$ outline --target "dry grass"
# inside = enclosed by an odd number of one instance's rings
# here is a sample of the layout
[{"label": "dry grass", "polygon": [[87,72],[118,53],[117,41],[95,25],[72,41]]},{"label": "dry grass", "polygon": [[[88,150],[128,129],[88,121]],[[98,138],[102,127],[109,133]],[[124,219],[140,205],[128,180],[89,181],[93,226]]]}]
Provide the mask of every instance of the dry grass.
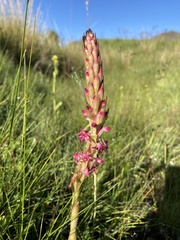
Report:
[{"label": "dry grass", "polygon": [[[33,44],[32,61],[32,65],[34,69],[39,70],[46,73],[52,73],[52,63],[51,59],[54,54],[58,55],[60,62],[59,67],[60,73],[69,73],[78,66],[77,60],[74,56],[72,56],[68,49],[66,49],[62,46],[61,41],[57,33],[52,30],[48,30],[42,15],[39,7],[35,13],[33,10],[33,1],[29,1],[25,40],[26,58],[27,64],[30,59],[30,51]],[[0,0],[0,46],[1,50],[13,59],[18,64],[21,50],[24,24],[25,4],[24,1],[24,5],[21,0]]]}]

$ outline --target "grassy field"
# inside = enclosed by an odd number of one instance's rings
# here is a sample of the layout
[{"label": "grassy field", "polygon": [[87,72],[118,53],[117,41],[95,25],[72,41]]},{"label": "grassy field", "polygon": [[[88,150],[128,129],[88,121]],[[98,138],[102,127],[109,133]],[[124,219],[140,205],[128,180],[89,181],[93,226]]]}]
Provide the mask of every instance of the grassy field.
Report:
[{"label": "grassy field", "polygon": [[[109,116],[107,123],[113,130],[104,134],[104,138],[109,140],[109,150],[105,157],[105,161],[98,171],[97,178],[97,187],[96,218],[93,226],[93,210],[95,205],[93,201],[93,177],[86,180],[82,188],[80,203],[80,212],[78,228],[78,239],[86,240],[95,239],[161,240],[179,239],[180,213],[179,195],[180,175],[180,83],[180,42],[176,40],[160,39],[156,38],[147,40],[99,40],[104,69],[105,85],[105,94],[108,98]],[[0,34],[0,44],[5,47],[0,52],[0,239],[4,240],[9,239],[14,240],[67,239],[69,231],[71,199],[70,179],[75,166],[73,158],[73,154],[81,148],[77,135],[80,129],[86,126],[86,122],[81,112],[85,105],[82,89],[85,85],[83,61],[82,43],[71,43],[66,46],[59,46],[55,40],[53,47],[49,45],[39,45],[42,34],[36,32],[30,43],[25,41],[24,49],[22,42],[25,38],[31,28],[27,28],[24,37],[19,40],[17,35],[13,40],[4,38],[9,35]],[[53,66],[52,57],[56,53],[59,57],[59,74],[56,80],[56,92],[52,93],[53,78],[52,74]],[[44,55],[46,60],[44,64],[36,68],[39,59],[44,59]],[[10,44],[15,43],[14,39],[21,42],[18,49]],[[59,107],[54,110],[53,105],[54,98]],[[41,52],[42,46],[46,46],[46,52]],[[35,47],[30,51],[34,39]],[[92,228],[94,228],[94,235],[92,238]],[[45,33],[44,39],[49,39]]]}]

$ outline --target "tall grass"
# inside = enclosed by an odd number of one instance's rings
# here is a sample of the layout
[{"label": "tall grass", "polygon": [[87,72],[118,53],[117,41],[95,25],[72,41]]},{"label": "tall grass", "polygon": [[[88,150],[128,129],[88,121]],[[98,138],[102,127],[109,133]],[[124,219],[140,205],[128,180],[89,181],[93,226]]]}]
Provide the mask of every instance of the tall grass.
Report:
[{"label": "tall grass", "polygon": [[[103,58],[106,91],[111,109],[107,123],[113,129],[108,133],[109,145],[109,152],[101,169],[98,173],[97,182],[96,221],[94,228],[95,239],[153,239],[153,232],[156,232],[156,239],[179,239],[179,207],[178,192],[180,156],[179,137],[180,102],[179,97],[180,89],[179,80],[180,76],[179,65],[179,42],[164,40],[160,42],[156,40],[122,40],[100,41],[101,49],[101,54]],[[81,87],[84,83],[84,77],[80,71],[83,60],[78,58],[81,48],[80,43],[72,43],[62,49],[63,59],[60,64],[67,74],[56,78],[56,103],[62,101],[62,106],[55,111],[56,117],[52,117],[54,113],[52,103],[53,96],[52,87],[53,76],[44,74],[28,67],[28,49],[30,53],[29,62],[32,56],[39,58],[36,39],[40,42],[41,34],[34,34],[34,18],[31,27],[22,19],[21,31],[25,27],[25,52],[22,46],[22,34],[13,36],[13,20],[11,38],[8,31],[4,37],[4,43],[0,40],[2,49],[7,49],[7,44],[13,40],[19,44],[17,51],[18,57],[22,48],[22,57],[20,64],[16,64],[7,52],[0,50],[0,197],[0,239],[68,239],[70,218],[71,192],[68,186],[71,174],[74,169],[72,155],[80,148],[76,133],[86,123],[81,117],[81,111],[84,107],[84,98]],[[93,179],[91,177],[86,185],[82,186],[81,209],[79,217],[78,235],[81,240],[91,239],[93,212],[93,198],[91,189]],[[7,13],[0,23],[5,27],[9,20]],[[26,38],[29,32],[31,28],[31,39],[27,48]],[[16,52],[13,44],[8,46],[9,52]],[[47,58],[47,64],[52,63],[51,58],[51,50]],[[13,134],[10,133],[13,114]],[[13,87],[18,78],[18,88]],[[1,1],[0,7],[5,6],[5,1]],[[72,59],[68,61],[71,53]]]},{"label": "tall grass", "polygon": [[[57,34],[57,33],[52,30],[47,28],[44,17],[41,12],[39,7],[35,13],[33,6],[33,1],[29,1],[29,9],[27,17],[27,24],[25,39],[24,38],[26,53],[26,58],[27,64],[31,60],[32,67],[37,70],[43,72],[47,74],[52,74],[53,68],[53,64],[49,60],[53,55],[57,55],[59,59],[59,70],[60,74],[64,74],[65,72],[68,74],[72,72],[73,68],[79,68],[78,62],[72,58],[70,53],[66,53],[64,50],[63,43]],[[19,63],[20,58],[21,46],[21,42],[23,33],[24,19],[24,13],[26,5],[25,1],[17,0],[12,0],[3,1],[5,0],[0,0],[0,27],[1,31],[0,40],[0,46],[4,53],[8,54],[12,58],[16,64]],[[31,54],[31,47],[33,41],[33,54]],[[30,60],[30,56],[32,59]]]}]

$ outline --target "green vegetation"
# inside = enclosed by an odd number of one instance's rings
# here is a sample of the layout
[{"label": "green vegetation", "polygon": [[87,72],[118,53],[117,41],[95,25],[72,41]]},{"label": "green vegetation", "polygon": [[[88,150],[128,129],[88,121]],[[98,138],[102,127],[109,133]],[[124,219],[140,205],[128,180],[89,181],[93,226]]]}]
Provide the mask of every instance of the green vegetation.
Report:
[{"label": "green vegetation", "polygon": [[[26,62],[31,61],[31,65],[33,69],[39,70],[47,74],[47,73],[52,74],[52,65],[49,59],[51,59],[53,55],[57,55],[60,62],[59,68],[61,73],[66,72],[70,72],[72,71],[71,67],[76,65],[77,69],[80,65],[76,58],[70,58],[69,51],[64,51],[64,48],[61,48],[58,46],[63,44],[59,38],[56,32],[52,30],[48,30],[43,19],[39,8],[36,15],[34,15],[33,10],[33,1],[29,1],[29,5],[27,18],[26,25],[25,45],[26,53]],[[25,4],[20,0],[11,0],[3,1],[5,0],[0,0],[0,29],[1,33],[0,40],[0,46],[1,50],[14,60],[17,63],[19,63],[20,57],[21,47],[23,32],[24,18]],[[31,48],[33,44],[32,54],[31,52]]]},{"label": "green vegetation", "polygon": [[[84,96],[81,89],[85,81],[83,69],[83,60],[82,43],[71,43],[67,46],[57,46],[53,48],[41,40],[41,34],[33,30],[27,39],[31,41],[27,46],[26,37],[22,38],[23,32],[17,34],[10,29],[15,29],[11,17],[7,15],[5,19],[0,18],[0,42],[1,46],[0,57],[0,239],[18,240],[67,239],[69,231],[71,198],[71,191],[69,187],[71,173],[74,169],[73,154],[81,148],[76,135],[86,122],[80,111],[84,108]],[[180,182],[180,140],[179,136],[180,128],[180,66],[180,42],[157,38],[149,40],[100,40],[101,54],[103,62],[105,79],[105,94],[108,98],[109,116],[106,124],[113,129],[105,135],[109,142],[109,149],[104,162],[97,175],[97,188],[96,219],[94,229],[94,239],[178,239],[180,222],[179,186]],[[91,240],[93,212],[93,179],[89,178],[82,187],[81,202],[78,230],[78,239]],[[59,61],[59,74],[56,79],[56,87],[55,96],[52,92],[53,70],[52,54],[57,54]],[[40,53],[45,55],[45,51],[49,52],[46,56],[47,63],[41,68],[34,67],[41,58]],[[54,99],[56,103],[62,102],[62,106],[53,111],[53,103]],[[27,25],[25,34],[29,34],[29,25]],[[19,47],[13,47],[14,43],[19,43]],[[7,34],[1,34],[5,30],[7,25]],[[24,50],[22,40],[26,40]],[[43,36],[48,39],[48,33]]]}]

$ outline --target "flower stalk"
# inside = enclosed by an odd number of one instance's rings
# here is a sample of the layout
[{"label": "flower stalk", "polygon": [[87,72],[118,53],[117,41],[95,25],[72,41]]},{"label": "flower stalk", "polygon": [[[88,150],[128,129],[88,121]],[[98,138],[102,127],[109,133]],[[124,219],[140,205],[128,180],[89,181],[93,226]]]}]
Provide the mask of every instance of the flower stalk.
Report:
[{"label": "flower stalk", "polygon": [[83,43],[84,61],[86,70],[86,74],[85,72],[87,86],[84,90],[84,93],[86,102],[86,106],[82,113],[88,122],[88,126],[80,131],[78,135],[80,141],[85,143],[84,149],[79,152],[74,154],[74,159],[76,166],[76,168],[71,179],[70,186],[72,190],[72,203],[71,218],[70,231],[68,240],[77,240],[77,228],[79,209],[79,201],[80,189],[82,184],[86,178],[93,174],[97,174],[97,167],[104,162],[103,157],[104,156],[103,152],[108,150],[108,141],[100,139],[102,133],[110,130],[110,127],[104,125],[105,122],[108,116],[108,110],[106,110],[107,99],[104,99],[104,83],[103,70],[98,41],[97,42],[96,36],[90,28],[83,37]]},{"label": "flower stalk", "polygon": [[52,88],[53,102],[53,110],[54,120],[55,118],[57,109],[62,105],[62,104],[61,100],[57,105],[56,100],[56,83],[58,72],[58,66],[59,62],[58,57],[57,55],[53,55],[52,59],[53,63],[53,69],[54,67],[53,74]]}]

